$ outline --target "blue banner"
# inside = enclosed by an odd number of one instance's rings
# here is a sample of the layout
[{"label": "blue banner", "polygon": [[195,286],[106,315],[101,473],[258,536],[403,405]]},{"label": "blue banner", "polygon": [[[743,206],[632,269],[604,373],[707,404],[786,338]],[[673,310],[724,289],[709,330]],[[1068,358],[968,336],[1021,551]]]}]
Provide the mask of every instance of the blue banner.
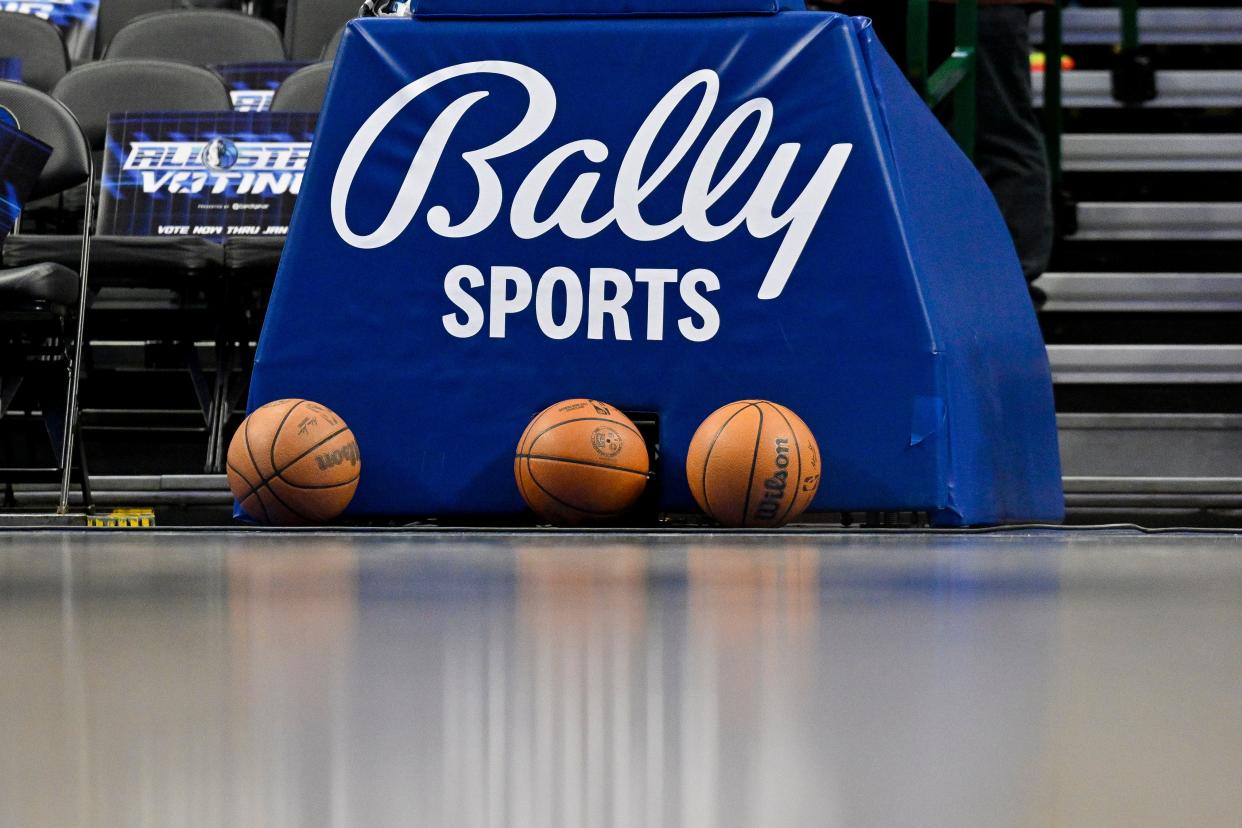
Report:
[{"label": "blue banner", "polygon": [[38,181],[40,175],[52,153],[52,148],[41,141],[21,131],[4,118],[0,118],[0,243],[4,240],[12,230],[29,195]]},{"label": "blue banner", "polygon": [[278,62],[259,62],[235,64],[217,64],[209,67],[223,78],[229,88],[234,110],[242,112],[263,112],[269,110],[276,91],[284,80],[298,70],[310,64],[305,62],[282,61]]},{"label": "blue banner", "polygon": [[109,118],[98,224],[100,234],[132,236],[285,236],[311,148],[317,115],[301,113],[234,113],[129,113]]},{"label": "blue banner", "polygon": [[662,509],[693,511],[684,465],[691,436],[707,414],[733,400],[763,398],[786,404],[808,422],[823,450],[827,467],[814,510],[928,511],[942,525],[1059,519],[1063,506],[1048,362],[1013,245],[986,185],[883,51],[865,21],[827,13],[785,12],[766,16],[501,20],[357,20],[347,27],[260,343],[251,388],[251,407],[289,396],[319,400],[349,421],[366,461],[353,513],[410,515],[519,512],[523,506],[512,476],[512,454],[528,418],[555,400],[583,396],[658,416],[660,440],[655,482]]}]

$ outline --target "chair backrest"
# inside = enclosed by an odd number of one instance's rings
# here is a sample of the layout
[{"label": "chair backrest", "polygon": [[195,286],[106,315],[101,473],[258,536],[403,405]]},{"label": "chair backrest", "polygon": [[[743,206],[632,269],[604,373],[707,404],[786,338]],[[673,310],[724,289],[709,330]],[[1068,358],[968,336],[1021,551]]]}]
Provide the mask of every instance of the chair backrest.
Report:
[{"label": "chair backrest", "polygon": [[71,71],[55,87],[52,94],[72,111],[79,121],[92,149],[100,151],[104,147],[108,117],[112,113],[147,111],[231,111],[231,100],[227,87],[219,76],[209,70],[181,63],[153,60],[114,60],[86,64]]},{"label": "chair backrest", "polygon": [[219,7],[236,8],[239,4],[239,0],[102,0],[98,12],[94,50],[94,57],[101,56],[116,33],[133,19],[152,12],[191,8],[215,8]]},{"label": "chair backrest", "polygon": [[332,69],[332,62],[321,62],[302,68],[284,80],[275,93],[271,106],[271,111],[282,112],[319,112],[323,103]]},{"label": "chair backrest", "polygon": [[328,61],[334,61],[336,53],[338,50],[347,24],[343,24],[333,35],[332,37],[324,47],[319,60]]},{"label": "chair backrest", "polygon": [[96,37],[94,51],[96,57],[101,56],[116,33],[132,20],[148,13],[184,8],[190,5],[182,0],[104,0],[99,7],[96,25]]},{"label": "chair backrest", "polygon": [[0,12],[0,57],[20,57],[23,82],[41,91],[48,92],[69,69],[69,59],[61,32],[52,23],[31,15],[14,12]]},{"label": "chair backrest", "polygon": [[79,123],[67,107],[47,94],[24,84],[0,81],[0,104],[12,112],[16,118],[20,129],[51,146],[53,152],[30,196],[31,200],[53,195],[86,182],[90,174],[91,152]]},{"label": "chair backrest", "polygon": [[333,53],[325,53],[325,46],[334,39],[339,43],[339,31],[346,22],[357,16],[361,4],[360,0],[289,0],[286,12],[285,33],[285,42],[290,58],[296,60],[309,60],[318,59],[322,56],[331,59]]},{"label": "chair backrest", "polygon": [[181,61],[198,65],[285,60],[285,53],[279,30],[271,22],[237,12],[222,10],[195,9],[152,13],[132,20],[113,37],[104,54],[105,59],[144,58]]}]

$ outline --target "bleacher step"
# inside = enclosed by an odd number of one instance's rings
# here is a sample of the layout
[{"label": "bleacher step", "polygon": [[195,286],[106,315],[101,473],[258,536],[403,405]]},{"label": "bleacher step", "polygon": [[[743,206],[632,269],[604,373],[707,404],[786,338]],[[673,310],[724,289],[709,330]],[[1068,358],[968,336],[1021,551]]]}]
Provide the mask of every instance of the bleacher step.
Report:
[{"label": "bleacher step", "polygon": [[1058,345],[1047,346],[1054,384],[1117,384],[1140,385],[1242,384],[1242,345]]},{"label": "bleacher step", "polygon": [[[1213,493],[1219,491],[1220,483],[1203,480],[1242,479],[1242,414],[1171,414],[1063,413],[1058,416],[1063,472],[1066,477],[1126,479],[1197,480],[1202,482],[1179,484],[1183,492]],[[1167,483],[1150,484],[1149,489],[1171,490]],[[1135,483],[1132,492],[1142,491],[1143,484]]]},{"label": "bleacher step", "polygon": [[1077,207],[1078,231],[1072,238],[1079,241],[1088,240],[1197,240],[1242,241],[1242,202],[1082,202]]},{"label": "bleacher step", "polygon": [[1049,297],[1042,310],[1049,312],[1154,312],[1169,313],[1192,312],[1242,312],[1242,273],[1073,273],[1053,272],[1044,274],[1036,283]]},{"label": "bleacher step", "polygon": [[[1242,8],[1142,8],[1139,19],[1143,43],[1160,45],[1177,44],[1242,44]],[[1121,39],[1120,12],[1116,7],[1108,8],[1069,8],[1064,10],[1062,17],[1063,41],[1067,44],[1097,44],[1116,45]],[[1033,42],[1040,43],[1043,39],[1044,14],[1033,16],[1031,33]]]},{"label": "bleacher step", "polygon": [[1242,135],[1224,134],[1069,134],[1064,136],[1064,170],[1072,172],[1210,171],[1215,172],[1242,171]]},{"label": "bleacher step", "polygon": [[[101,507],[128,506],[213,506],[226,507],[233,502],[225,475],[93,475],[91,479],[92,495],[96,504]],[[54,504],[60,495],[54,486],[40,484],[14,486],[17,501],[24,507],[45,507]],[[71,504],[81,505],[81,494],[75,489],[71,495]]]},{"label": "bleacher step", "polygon": [[[1157,99],[1144,104],[1144,108],[1225,108],[1242,107],[1242,71],[1223,70],[1205,71],[1181,70],[1169,70],[1157,72]],[[1121,104],[1113,98],[1111,72],[1103,70],[1077,70],[1063,74],[1063,103],[1066,108],[1120,108]],[[1044,73],[1036,72],[1031,74],[1036,107],[1043,105]]]}]

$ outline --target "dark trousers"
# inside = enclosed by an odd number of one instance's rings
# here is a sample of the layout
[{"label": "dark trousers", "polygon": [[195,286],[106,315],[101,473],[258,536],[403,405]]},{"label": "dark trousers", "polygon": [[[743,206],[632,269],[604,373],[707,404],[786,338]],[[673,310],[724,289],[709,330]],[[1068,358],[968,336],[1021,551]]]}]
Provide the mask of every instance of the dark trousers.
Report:
[{"label": "dark trousers", "polygon": [[[1032,282],[1047,269],[1053,240],[1053,223],[1049,170],[1041,126],[1033,107],[1030,80],[1029,10],[1017,5],[980,6],[978,24],[977,116],[975,164],[994,195],[1013,238],[1026,278]],[[851,0],[845,3],[820,6],[827,10],[872,17],[878,36],[897,62],[904,66],[906,55],[905,3],[898,0]],[[930,66],[937,66],[953,49],[955,6],[932,2],[930,25],[931,35]]]}]

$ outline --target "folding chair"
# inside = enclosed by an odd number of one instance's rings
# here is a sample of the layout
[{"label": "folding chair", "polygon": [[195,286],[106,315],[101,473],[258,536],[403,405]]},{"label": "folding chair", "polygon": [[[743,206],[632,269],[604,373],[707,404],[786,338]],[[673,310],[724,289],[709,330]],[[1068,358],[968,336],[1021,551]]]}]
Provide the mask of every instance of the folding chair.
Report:
[{"label": "folding chair", "polygon": [[286,49],[291,58],[297,60],[317,60],[324,52],[326,44],[333,40],[339,41],[339,32],[346,22],[357,16],[361,0],[289,0],[285,21],[285,41]]},{"label": "folding chair", "polygon": [[22,82],[44,92],[48,92],[69,70],[69,58],[63,38],[60,32],[52,23],[29,14],[13,12],[0,12],[0,56],[21,58]]},{"label": "folding chair", "polygon": [[[216,339],[218,348],[224,326],[220,276],[224,255],[220,243],[201,237],[138,237],[94,235],[90,242],[94,263],[96,285],[109,288],[141,288],[171,291],[177,298],[183,314],[166,320],[157,331],[141,331],[154,340],[174,342],[181,351],[207,425],[215,421],[218,390],[200,365],[194,343],[200,332],[188,323],[190,308],[204,295],[211,331],[202,334]],[[93,153],[102,158],[109,113],[132,111],[231,111],[229,93],[220,77],[205,69],[180,63],[149,60],[108,60],[82,66],[69,73],[53,92],[77,117]],[[74,238],[63,235],[14,235],[7,240],[3,253],[6,263],[23,265],[49,261],[71,266]]]},{"label": "folding chair", "polygon": [[276,91],[271,108],[274,112],[319,112],[322,106],[333,65],[331,61],[312,64],[299,70],[286,79]]},{"label": "folding chair", "polygon": [[[81,375],[83,337],[89,287],[89,258],[88,231],[86,225],[77,241],[76,271],[54,261],[30,262],[0,270],[0,419],[6,412],[23,380],[34,377],[37,397],[52,441],[58,465],[51,468],[0,469],[0,476],[10,485],[15,482],[57,482],[60,486],[58,513],[65,514],[68,509],[74,457],[78,459],[84,503],[89,510],[91,503],[88,472],[78,429],[78,393]],[[18,83],[0,82],[0,104],[14,114],[22,130],[55,148],[31,197],[49,196],[85,183],[89,211],[94,182],[94,168],[89,146],[74,116],[66,107],[42,92]],[[57,366],[65,370],[64,408],[57,412],[51,380]],[[5,490],[11,500],[11,488]]]},{"label": "folding chair", "polygon": [[191,8],[236,8],[239,4],[237,0],[103,0],[100,4],[97,18],[94,54],[96,58],[103,55],[114,36],[131,21],[148,13]]},{"label": "folding chair", "polygon": [[179,61],[199,65],[252,62],[283,61],[286,57],[280,33],[272,22],[227,10],[193,9],[152,13],[134,19],[117,32],[108,46],[104,56],[107,60],[141,58]]}]

